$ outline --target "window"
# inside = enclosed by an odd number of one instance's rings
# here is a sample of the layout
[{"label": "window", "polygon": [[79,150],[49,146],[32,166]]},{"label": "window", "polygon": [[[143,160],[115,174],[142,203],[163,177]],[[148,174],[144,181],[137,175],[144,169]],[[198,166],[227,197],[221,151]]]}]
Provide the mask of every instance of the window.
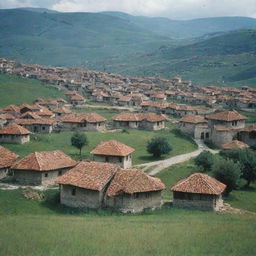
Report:
[{"label": "window", "polygon": [[237,126],[237,121],[232,121],[232,126]]},{"label": "window", "polygon": [[139,193],[134,193],[134,198],[139,198]]},{"label": "window", "polygon": [[121,164],[122,160],[122,157],[119,157],[119,161]]},{"label": "window", "polygon": [[48,173],[46,173],[45,172],[44,177],[48,177]]},{"label": "window", "polygon": [[45,127],[43,125],[42,130],[45,130]]},{"label": "window", "polygon": [[105,159],[106,162],[109,162],[109,157],[106,156]]},{"label": "window", "polygon": [[159,126],[160,122],[157,122],[157,126]]},{"label": "window", "polygon": [[61,176],[62,175],[62,171],[58,171],[58,176]]},{"label": "window", "polygon": [[72,188],[71,194],[73,195],[71,196],[75,196],[76,194],[76,188]]}]

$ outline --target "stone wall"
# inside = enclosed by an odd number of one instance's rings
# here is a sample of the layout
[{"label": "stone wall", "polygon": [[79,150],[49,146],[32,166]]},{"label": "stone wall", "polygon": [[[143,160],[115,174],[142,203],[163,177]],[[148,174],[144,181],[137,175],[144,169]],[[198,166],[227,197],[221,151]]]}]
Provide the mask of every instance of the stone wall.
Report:
[{"label": "stone wall", "polygon": [[230,128],[237,129],[244,128],[245,126],[245,120],[239,120],[234,122],[230,122],[217,120],[209,120],[209,122],[208,122],[210,127],[213,128],[214,125],[218,125],[225,126]]},{"label": "stone wall", "polygon": [[114,208],[121,211],[122,212],[133,212],[133,213],[142,211],[149,208],[152,209],[161,207],[162,202],[161,197],[161,191],[154,191],[156,192],[138,193],[134,194],[130,195],[131,194],[125,194],[113,197],[108,197],[108,195],[105,199],[105,205],[108,207]]},{"label": "stone wall", "polygon": [[176,192],[174,192],[173,202],[173,206],[176,207],[189,209],[206,210],[210,211],[215,210],[217,211],[223,205],[223,201],[221,197],[222,196],[210,195],[195,194],[187,193],[183,193],[186,194],[190,194],[190,199],[186,198],[181,199],[176,196]]},{"label": "stone wall", "polygon": [[17,144],[23,144],[30,141],[30,135],[0,135],[0,143]]},{"label": "stone wall", "polygon": [[220,147],[223,143],[224,144],[232,142],[234,137],[236,133],[231,131],[221,131],[213,130],[212,133],[212,137],[211,139],[212,141],[215,145]]},{"label": "stone wall", "polygon": [[25,128],[29,130],[34,133],[38,133],[47,134],[52,133],[53,129],[53,126],[51,125],[43,125],[37,124],[33,124],[31,125],[21,125]]},{"label": "stone wall", "polygon": [[65,122],[64,124],[63,122],[60,128],[61,130],[66,131],[78,130],[81,131],[102,131],[106,130],[106,124],[105,122],[97,123],[88,123],[87,121],[86,125],[84,125],[80,123],[69,123]]},{"label": "stone wall", "polygon": [[66,205],[66,206],[84,208],[90,208],[97,209],[101,207],[102,205],[102,192],[101,192],[94,190],[89,190],[81,188],[68,185],[61,185],[60,188],[60,203]]},{"label": "stone wall", "polygon": [[256,131],[249,131],[251,132],[245,131],[241,131],[243,132],[239,132],[237,136],[238,140],[242,141],[248,145],[251,146],[255,146],[256,144]]},{"label": "stone wall", "polygon": [[139,126],[140,129],[151,130],[160,130],[165,128],[165,121],[157,122],[152,122],[144,121],[140,123]]},{"label": "stone wall", "polygon": [[131,155],[126,156],[128,157],[116,156],[112,156],[98,155],[94,155],[93,157],[94,161],[99,162],[107,162],[116,164],[121,167],[124,168],[130,168],[132,165],[132,159]]},{"label": "stone wall", "polygon": [[5,178],[8,174],[8,168],[1,168],[0,171],[0,179],[1,179]]},{"label": "stone wall", "polygon": [[179,125],[179,127],[181,131],[182,132],[186,134],[188,134],[192,136],[194,136],[195,128],[196,125],[192,123],[188,123],[180,122]]}]

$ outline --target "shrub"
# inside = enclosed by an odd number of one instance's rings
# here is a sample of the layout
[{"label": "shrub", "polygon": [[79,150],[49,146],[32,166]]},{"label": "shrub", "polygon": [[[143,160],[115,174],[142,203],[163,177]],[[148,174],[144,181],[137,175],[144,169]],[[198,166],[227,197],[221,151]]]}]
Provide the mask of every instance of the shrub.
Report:
[{"label": "shrub", "polygon": [[205,172],[210,171],[214,162],[214,155],[209,151],[204,151],[200,153],[195,159],[195,161],[194,159],[196,165],[201,168],[202,172]]},{"label": "shrub", "polygon": [[81,157],[82,148],[86,145],[88,145],[88,141],[86,135],[83,133],[76,132],[72,135],[71,140],[71,145],[79,149],[80,153],[80,159]]},{"label": "shrub", "polygon": [[228,194],[234,189],[238,188],[240,182],[241,174],[241,170],[239,164],[230,159],[218,158],[216,158],[212,167],[212,173],[215,178],[221,182],[227,185],[226,192],[226,194]]},{"label": "shrub", "polygon": [[172,149],[172,148],[168,141],[165,137],[155,137],[148,141],[147,148],[148,153],[153,154],[154,157],[159,157],[163,154],[168,154]]}]

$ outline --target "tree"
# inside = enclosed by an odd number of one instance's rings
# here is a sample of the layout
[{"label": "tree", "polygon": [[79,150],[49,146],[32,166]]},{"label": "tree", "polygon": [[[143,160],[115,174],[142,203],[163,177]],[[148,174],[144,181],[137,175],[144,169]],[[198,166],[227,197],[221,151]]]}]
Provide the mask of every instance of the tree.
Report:
[{"label": "tree", "polygon": [[246,180],[247,182],[246,187],[250,186],[250,183],[254,181],[256,181],[256,152],[253,151],[253,150],[246,148],[242,149],[230,150],[221,152],[221,155],[225,157],[226,158],[231,159],[235,162],[239,163],[242,173],[242,178]]},{"label": "tree", "polygon": [[239,164],[230,159],[226,159],[219,157],[220,158],[216,158],[212,167],[212,173],[215,178],[221,182],[227,185],[226,192],[226,194],[229,194],[232,190],[237,188],[239,184],[241,176],[241,170]]},{"label": "tree", "polygon": [[207,172],[208,170],[208,173],[211,169],[214,162],[214,155],[209,151],[204,151],[200,153],[195,159],[195,164],[202,169],[203,172]]},{"label": "tree", "polygon": [[71,145],[79,149],[80,151],[80,157],[81,159],[82,152],[82,148],[86,145],[88,145],[88,141],[86,135],[83,133],[76,132],[72,135],[71,140]]},{"label": "tree", "polygon": [[168,141],[165,137],[155,137],[148,141],[147,145],[147,149],[148,153],[153,154],[154,157],[159,157],[163,154],[165,154],[169,153],[172,149],[172,148]]}]

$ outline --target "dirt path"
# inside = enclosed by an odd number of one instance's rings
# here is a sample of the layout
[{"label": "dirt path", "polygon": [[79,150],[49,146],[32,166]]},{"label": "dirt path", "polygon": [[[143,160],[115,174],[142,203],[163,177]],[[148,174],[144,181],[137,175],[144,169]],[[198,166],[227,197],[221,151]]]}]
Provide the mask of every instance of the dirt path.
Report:
[{"label": "dirt path", "polygon": [[155,168],[151,170],[148,174],[150,175],[154,175],[158,173],[164,169],[175,164],[181,163],[186,161],[190,159],[191,158],[198,156],[202,151],[207,150],[212,151],[210,152],[215,153],[219,152],[217,151],[212,150],[205,145],[202,140],[195,140],[196,144],[198,145],[198,149],[195,151],[188,153],[175,156],[164,160],[146,163],[134,166],[135,167],[145,167],[145,169],[149,168],[151,166],[156,166]]}]

